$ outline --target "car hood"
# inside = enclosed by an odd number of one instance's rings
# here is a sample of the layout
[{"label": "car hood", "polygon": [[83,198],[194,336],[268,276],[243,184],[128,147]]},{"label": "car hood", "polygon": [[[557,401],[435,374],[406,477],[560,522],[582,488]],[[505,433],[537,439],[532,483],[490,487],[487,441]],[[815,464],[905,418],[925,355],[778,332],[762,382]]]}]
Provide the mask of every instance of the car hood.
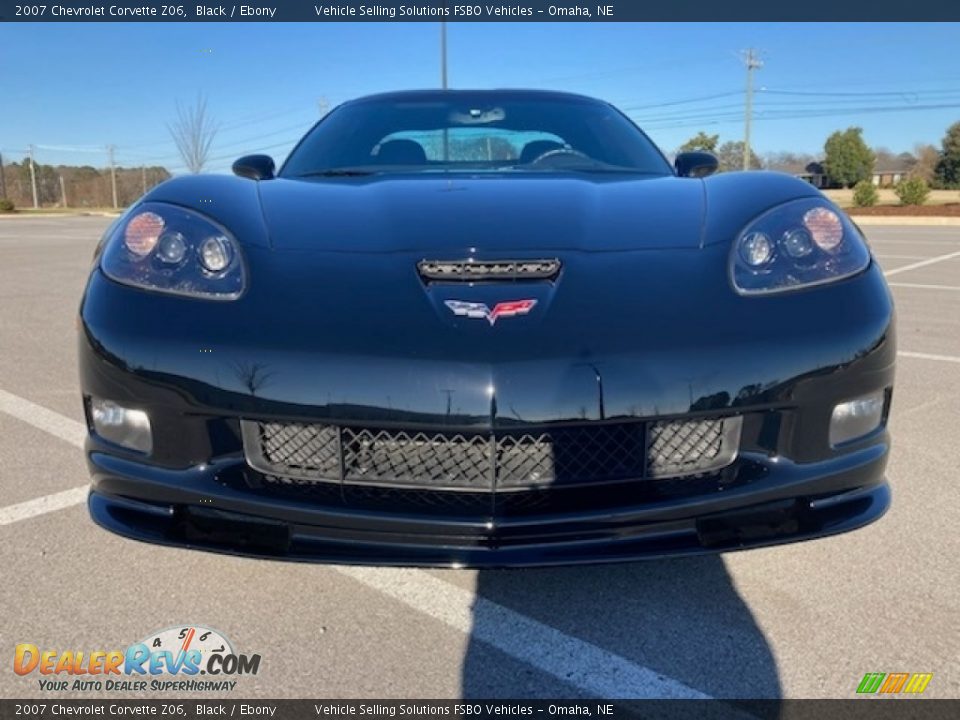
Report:
[{"label": "car hood", "polygon": [[412,251],[442,255],[473,253],[477,247],[485,254],[555,250],[604,251],[701,247],[705,207],[703,181],[672,177],[601,174],[577,176],[530,174],[449,175],[397,174],[352,178],[296,180],[278,179],[258,184],[271,246],[276,249],[377,253]]}]

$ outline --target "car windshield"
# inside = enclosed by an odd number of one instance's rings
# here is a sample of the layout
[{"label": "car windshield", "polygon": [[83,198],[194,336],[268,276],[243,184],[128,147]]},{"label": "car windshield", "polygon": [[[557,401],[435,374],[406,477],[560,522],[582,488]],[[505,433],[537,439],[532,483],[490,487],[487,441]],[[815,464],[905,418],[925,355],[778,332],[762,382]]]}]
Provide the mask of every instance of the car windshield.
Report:
[{"label": "car windshield", "polygon": [[585,98],[484,93],[447,93],[448,97],[420,99],[372,98],[342,105],[315,126],[292,152],[280,174],[285,177],[356,175],[387,172],[512,171],[626,172],[665,175],[673,172],[661,153],[640,130],[610,105]]}]

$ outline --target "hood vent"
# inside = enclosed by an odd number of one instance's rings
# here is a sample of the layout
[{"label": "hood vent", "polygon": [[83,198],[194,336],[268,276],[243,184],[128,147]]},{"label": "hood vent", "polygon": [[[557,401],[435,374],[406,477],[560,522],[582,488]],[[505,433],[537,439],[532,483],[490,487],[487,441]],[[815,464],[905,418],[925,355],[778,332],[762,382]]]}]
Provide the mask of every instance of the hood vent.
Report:
[{"label": "hood vent", "polygon": [[527,259],[525,260],[505,260],[485,261],[469,260],[443,261],[423,260],[418,263],[418,270],[422,279],[428,282],[482,282],[499,281],[504,282],[530,280],[553,280],[558,274],[562,265],[559,259]]}]

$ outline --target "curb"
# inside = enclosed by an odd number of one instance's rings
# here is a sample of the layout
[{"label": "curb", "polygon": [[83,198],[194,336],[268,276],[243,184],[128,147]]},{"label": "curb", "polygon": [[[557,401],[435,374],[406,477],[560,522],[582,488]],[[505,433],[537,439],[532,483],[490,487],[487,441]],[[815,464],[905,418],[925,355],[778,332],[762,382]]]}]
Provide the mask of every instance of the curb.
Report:
[{"label": "curb", "polygon": [[960,227],[960,217],[932,216],[888,216],[854,215],[847,214],[858,226],[928,226],[951,227]]},{"label": "curb", "polygon": [[74,213],[6,213],[0,214],[0,220],[11,219],[38,219],[61,218],[84,217],[118,217],[123,213],[119,212],[78,212]]}]

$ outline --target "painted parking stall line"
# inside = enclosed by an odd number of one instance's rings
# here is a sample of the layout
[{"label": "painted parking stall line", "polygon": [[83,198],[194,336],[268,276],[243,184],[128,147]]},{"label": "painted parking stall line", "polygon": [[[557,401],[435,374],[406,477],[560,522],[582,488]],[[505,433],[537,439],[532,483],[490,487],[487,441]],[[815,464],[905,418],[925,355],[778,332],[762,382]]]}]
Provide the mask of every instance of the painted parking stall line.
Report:
[{"label": "painted parking stall line", "polygon": [[83,424],[19,396],[0,389],[0,411],[32,426],[78,447],[82,447],[86,436],[86,428]]},{"label": "painted parking stall line", "polygon": [[960,257],[960,250],[956,252],[945,254],[892,269],[884,272],[885,277],[890,277],[908,271],[917,269],[955,258]]},{"label": "painted parking stall line", "polygon": [[904,288],[923,289],[941,291],[960,291],[960,286],[955,286],[932,284],[913,283],[891,282],[888,286],[895,288]]},{"label": "painted parking stall line", "polygon": [[960,357],[938,354],[933,354],[916,352],[902,351],[897,352],[898,357],[902,357],[952,363],[956,363],[960,364]]},{"label": "painted parking stall line", "polygon": [[419,570],[410,569],[339,566],[333,569],[482,642],[597,697],[610,698],[710,699],[707,695],[676,680],[535,620]]},{"label": "painted parking stall line", "polygon": [[0,508],[0,526],[10,525],[10,524],[74,506],[85,502],[90,487],[86,484],[68,490],[44,496],[31,500],[5,507]]}]

